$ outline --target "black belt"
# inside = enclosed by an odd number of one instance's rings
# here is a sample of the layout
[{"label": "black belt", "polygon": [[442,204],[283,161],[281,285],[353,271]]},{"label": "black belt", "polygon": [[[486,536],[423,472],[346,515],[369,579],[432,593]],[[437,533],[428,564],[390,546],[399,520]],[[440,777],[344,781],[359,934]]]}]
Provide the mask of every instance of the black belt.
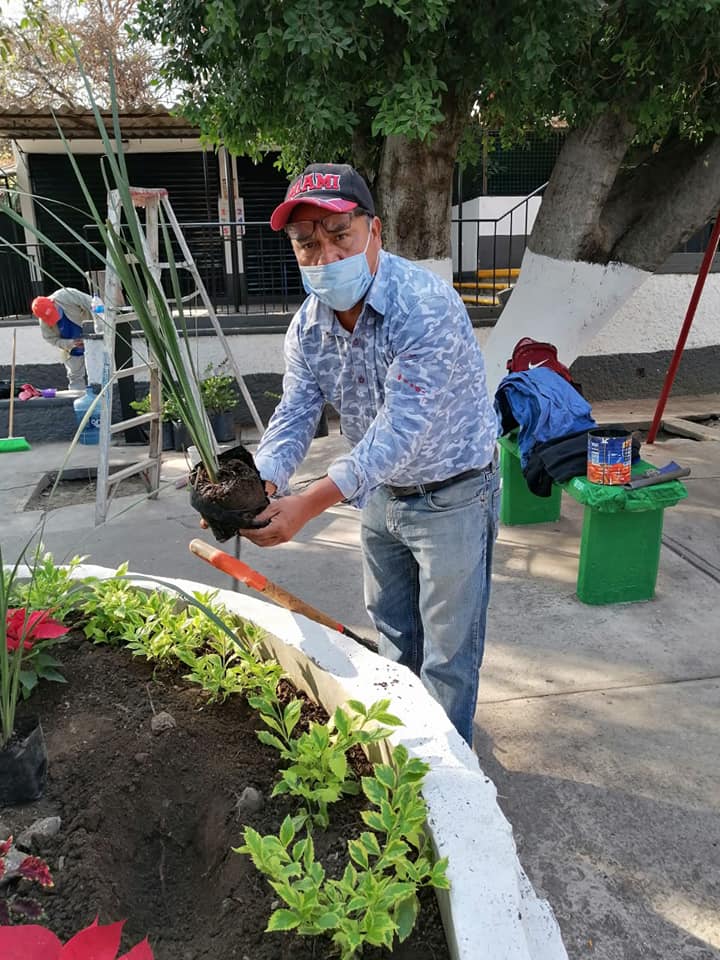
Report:
[{"label": "black belt", "polygon": [[483,469],[473,468],[441,481],[437,481],[411,486],[399,486],[385,485],[386,488],[393,496],[401,498],[424,494],[442,489],[463,480],[480,476],[488,470],[492,465],[492,463]]}]

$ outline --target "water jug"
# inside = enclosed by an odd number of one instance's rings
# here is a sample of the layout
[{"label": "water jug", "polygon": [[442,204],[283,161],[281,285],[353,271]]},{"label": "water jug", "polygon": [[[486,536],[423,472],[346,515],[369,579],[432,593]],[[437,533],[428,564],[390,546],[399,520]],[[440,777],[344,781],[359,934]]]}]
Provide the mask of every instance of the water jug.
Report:
[{"label": "water jug", "polygon": [[[80,435],[79,442],[85,445],[95,445],[99,443],[100,425],[100,401],[95,406]],[[96,399],[100,388],[95,384],[91,384],[86,389],[85,393],[76,399],[73,404],[77,424],[78,428],[86,413]]]}]

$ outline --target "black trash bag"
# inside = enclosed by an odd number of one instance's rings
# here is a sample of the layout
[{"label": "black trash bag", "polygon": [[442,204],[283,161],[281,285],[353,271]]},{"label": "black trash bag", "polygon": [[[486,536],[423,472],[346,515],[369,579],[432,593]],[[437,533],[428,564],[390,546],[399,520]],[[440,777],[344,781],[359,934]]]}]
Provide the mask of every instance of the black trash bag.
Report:
[{"label": "black trash bag", "polygon": [[[236,534],[238,529],[261,528],[267,525],[269,521],[258,522],[254,518],[266,508],[270,502],[265,491],[264,485],[250,452],[244,446],[240,445],[223,452],[219,457],[221,470],[216,487],[227,487],[227,496],[224,500],[217,496],[209,497],[197,490],[198,485],[204,487],[208,483],[206,471],[201,463],[190,473],[190,503],[207,522],[215,538],[221,543]],[[234,477],[227,468],[233,461],[240,466]]]},{"label": "black trash bag", "polygon": [[47,751],[41,724],[36,716],[17,719],[13,737],[0,751],[0,805],[22,804],[37,800],[44,794],[47,777]]}]

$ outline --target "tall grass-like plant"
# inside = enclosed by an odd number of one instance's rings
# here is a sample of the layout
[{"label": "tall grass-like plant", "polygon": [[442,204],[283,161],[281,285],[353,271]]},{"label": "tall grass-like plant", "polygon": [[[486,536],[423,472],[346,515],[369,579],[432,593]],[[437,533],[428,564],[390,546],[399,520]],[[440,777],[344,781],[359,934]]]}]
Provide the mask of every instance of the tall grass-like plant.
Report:
[{"label": "tall grass-like plant", "polygon": [[[161,204],[158,214],[163,251],[159,254],[166,262],[178,317],[173,315],[159,279],[159,272],[151,257],[138,209],[143,199],[135,193],[130,182],[123,149],[114,72],[111,61],[109,65],[109,84],[111,96],[112,139],[105,126],[101,112],[76,50],[75,55],[103,146],[102,170],[109,197],[122,208],[123,217],[114,222],[98,210],[59,121],[55,118],[59,135],[106,253],[102,253],[47,205],[39,204],[90,257],[99,269],[110,270],[117,276],[125,302],[136,318],[161,377],[163,392],[180,414],[211,482],[217,480],[218,460],[216,443],[200,393],[198,373],[190,349],[177,263],[173,252],[171,235]],[[7,204],[1,210],[84,277],[84,268],[44,232]],[[27,255],[15,245],[2,241],[27,260]],[[115,309],[117,304],[106,304],[106,311]]]}]

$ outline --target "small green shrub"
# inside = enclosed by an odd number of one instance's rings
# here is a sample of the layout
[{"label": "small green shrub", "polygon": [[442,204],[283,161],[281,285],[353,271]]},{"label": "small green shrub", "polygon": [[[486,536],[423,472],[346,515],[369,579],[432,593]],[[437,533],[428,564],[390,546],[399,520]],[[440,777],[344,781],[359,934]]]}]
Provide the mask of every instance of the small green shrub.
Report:
[{"label": "small green shrub", "polygon": [[244,832],[244,845],[234,851],[249,855],[258,869],[267,876],[272,887],[285,906],[275,910],[269,919],[267,931],[295,930],[302,935],[329,935],[339,952],[340,960],[351,960],[362,953],[364,945],[391,948],[395,939],[404,941],[413,929],[419,909],[417,891],[422,885],[448,889],[447,858],[432,863],[429,843],[423,831],[427,811],[421,793],[422,782],[429,766],[416,758],[410,758],[406,749],[398,745],[393,754],[394,765],[376,764],[374,777],[363,777],[362,786],[366,796],[377,809],[363,812],[363,819],[370,829],[348,843],[349,862],[340,880],[328,879],[322,866],[315,858],[312,834],[296,840],[297,818],[286,817],[278,835],[263,836],[248,826]]}]

